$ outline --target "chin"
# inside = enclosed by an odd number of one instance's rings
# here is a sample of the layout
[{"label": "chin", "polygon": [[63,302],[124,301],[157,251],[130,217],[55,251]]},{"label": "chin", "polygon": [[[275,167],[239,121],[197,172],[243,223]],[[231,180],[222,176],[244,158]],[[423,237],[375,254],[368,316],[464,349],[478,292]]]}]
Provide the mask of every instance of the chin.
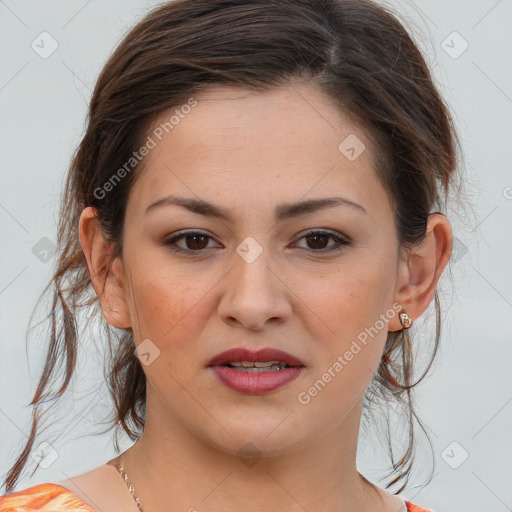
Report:
[{"label": "chin", "polygon": [[225,423],[224,426],[228,432],[223,429],[215,435],[209,435],[205,441],[217,450],[223,453],[243,458],[248,457],[277,457],[291,453],[304,441],[304,430],[283,420],[288,413],[280,415],[279,421],[265,421],[249,422]]}]

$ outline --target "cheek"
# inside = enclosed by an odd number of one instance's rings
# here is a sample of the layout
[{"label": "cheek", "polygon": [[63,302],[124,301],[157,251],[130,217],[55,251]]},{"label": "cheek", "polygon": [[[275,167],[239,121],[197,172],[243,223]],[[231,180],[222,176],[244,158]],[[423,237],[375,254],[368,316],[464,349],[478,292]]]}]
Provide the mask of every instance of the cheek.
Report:
[{"label": "cheek", "polygon": [[387,324],[381,317],[389,306],[390,293],[383,288],[389,289],[389,277],[375,267],[372,272],[365,271],[358,274],[355,267],[349,272],[339,272],[334,282],[327,279],[316,282],[316,286],[309,288],[308,307],[321,318],[322,327],[316,329],[317,336],[313,340],[316,345],[313,355],[313,363],[302,387],[299,399],[302,405],[306,398],[310,403],[304,411],[312,418],[318,415],[324,415],[327,408],[330,412],[328,423],[336,424],[344,419],[347,412],[361,400],[378,367],[387,337]]},{"label": "cheek", "polygon": [[383,262],[372,261],[367,264],[363,261],[345,265],[336,270],[310,280],[301,286],[301,297],[306,305],[310,307],[339,336],[344,337],[355,334],[353,329],[362,329],[374,323],[375,321],[388,305],[392,297],[393,289],[392,273],[388,271],[388,266]]},{"label": "cheek", "polygon": [[137,341],[149,338],[163,351],[171,347],[174,354],[183,347],[190,348],[198,338],[211,313],[207,311],[208,296],[218,281],[215,277],[207,274],[192,273],[175,268],[167,268],[163,270],[164,266],[155,265],[152,269],[147,269],[137,275],[133,283],[134,290],[131,305],[131,316],[138,328],[135,332]]},{"label": "cheek", "polygon": [[325,400],[338,399],[349,400],[351,395],[357,390],[362,393],[371,379],[380,361],[388,333],[385,312],[394,313],[389,311],[393,297],[393,259],[382,254],[380,258],[355,258],[333,272],[309,281],[308,286],[302,286],[302,299],[309,309],[314,312],[321,322],[315,321],[315,337],[318,348],[314,356],[315,363],[312,372],[314,379],[331,379],[325,373],[330,371],[336,375],[329,387],[330,391],[324,394]]}]

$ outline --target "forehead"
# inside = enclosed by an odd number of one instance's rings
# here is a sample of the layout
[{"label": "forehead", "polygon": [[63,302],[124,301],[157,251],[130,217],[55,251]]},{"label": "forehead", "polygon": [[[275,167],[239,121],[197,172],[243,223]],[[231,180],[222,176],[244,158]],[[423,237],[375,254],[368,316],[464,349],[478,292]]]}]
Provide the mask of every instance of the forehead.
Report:
[{"label": "forehead", "polygon": [[375,192],[384,192],[375,172],[370,140],[366,132],[345,117],[333,101],[314,86],[294,84],[263,92],[231,87],[211,87],[194,96],[187,102],[161,113],[148,132],[155,145],[143,162],[143,170],[135,186],[135,207],[143,208],[166,193],[177,193],[213,199],[220,197],[240,198],[246,203],[260,198],[276,203],[288,199],[292,201],[306,195],[321,196],[334,191],[347,192],[356,202],[371,202]]},{"label": "forehead", "polygon": [[[340,139],[357,130],[360,139],[367,139],[364,131],[347,119],[334,102],[317,88],[311,85],[292,84],[265,91],[251,91],[244,88],[211,86],[192,98],[197,105],[189,110],[185,103],[162,113],[154,123],[153,130],[163,128],[163,138],[172,133],[176,142],[198,146],[213,142],[218,149],[259,148],[264,144],[270,148],[281,145],[289,147],[305,145],[309,147],[323,145],[337,151]],[[165,123],[173,118],[172,127]],[[178,117],[172,113],[182,113]]]}]

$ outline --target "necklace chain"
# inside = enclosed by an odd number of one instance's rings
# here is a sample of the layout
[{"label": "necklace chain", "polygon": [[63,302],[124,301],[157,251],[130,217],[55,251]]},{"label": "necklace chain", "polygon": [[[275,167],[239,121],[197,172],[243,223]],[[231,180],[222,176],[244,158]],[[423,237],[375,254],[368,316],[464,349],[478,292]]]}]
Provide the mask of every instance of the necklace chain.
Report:
[{"label": "necklace chain", "polygon": [[136,496],[134,486],[129,482],[127,473],[124,469],[122,461],[122,454],[117,465],[117,469],[124,481],[132,497],[136,504],[139,511],[144,512],[141,504],[139,498]]}]

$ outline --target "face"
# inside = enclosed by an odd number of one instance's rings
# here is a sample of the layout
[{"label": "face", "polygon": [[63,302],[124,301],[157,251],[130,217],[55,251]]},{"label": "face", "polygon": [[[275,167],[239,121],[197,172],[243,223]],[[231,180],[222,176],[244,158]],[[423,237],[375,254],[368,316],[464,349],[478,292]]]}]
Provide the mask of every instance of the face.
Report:
[{"label": "face", "polygon": [[[339,428],[358,407],[380,360],[388,332],[387,322],[396,312],[396,295],[399,261],[398,241],[390,200],[376,174],[370,140],[362,130],[344,118],[334,104],[313,86],[297,85],[260,93],[234,88],[213,87],[196,96],[196,106],[182,109],[168,133],[157,128],[174,113],[164,112],[149,133],[155,144],[143,161],[144,168],[131,190],[126,212],[122,259],[116,268],[120,278],[127,322],[133,330],[136,344],[143,344],[147,364],[143,365],[148,381],[148,417],[164,418],[170,428],[183,429],[228,452],[235,452],[248,441],[267,451],[285,450]],[[303,363],[292,379],[272,390],[254,387],[241,392],[225,384],[209,363],[215,355],[239,346],[254,352],[267,347],[284,351]],[[193,199],[208,202],[217,209],[188,207],[182,204]],[[335,198],[329,203],[292,208],[291,204]],[[240,386],[242,373],[254,384],[256,374],[232,369]],[[163,199],[169,196],[183,199],[181,206]]]}]

